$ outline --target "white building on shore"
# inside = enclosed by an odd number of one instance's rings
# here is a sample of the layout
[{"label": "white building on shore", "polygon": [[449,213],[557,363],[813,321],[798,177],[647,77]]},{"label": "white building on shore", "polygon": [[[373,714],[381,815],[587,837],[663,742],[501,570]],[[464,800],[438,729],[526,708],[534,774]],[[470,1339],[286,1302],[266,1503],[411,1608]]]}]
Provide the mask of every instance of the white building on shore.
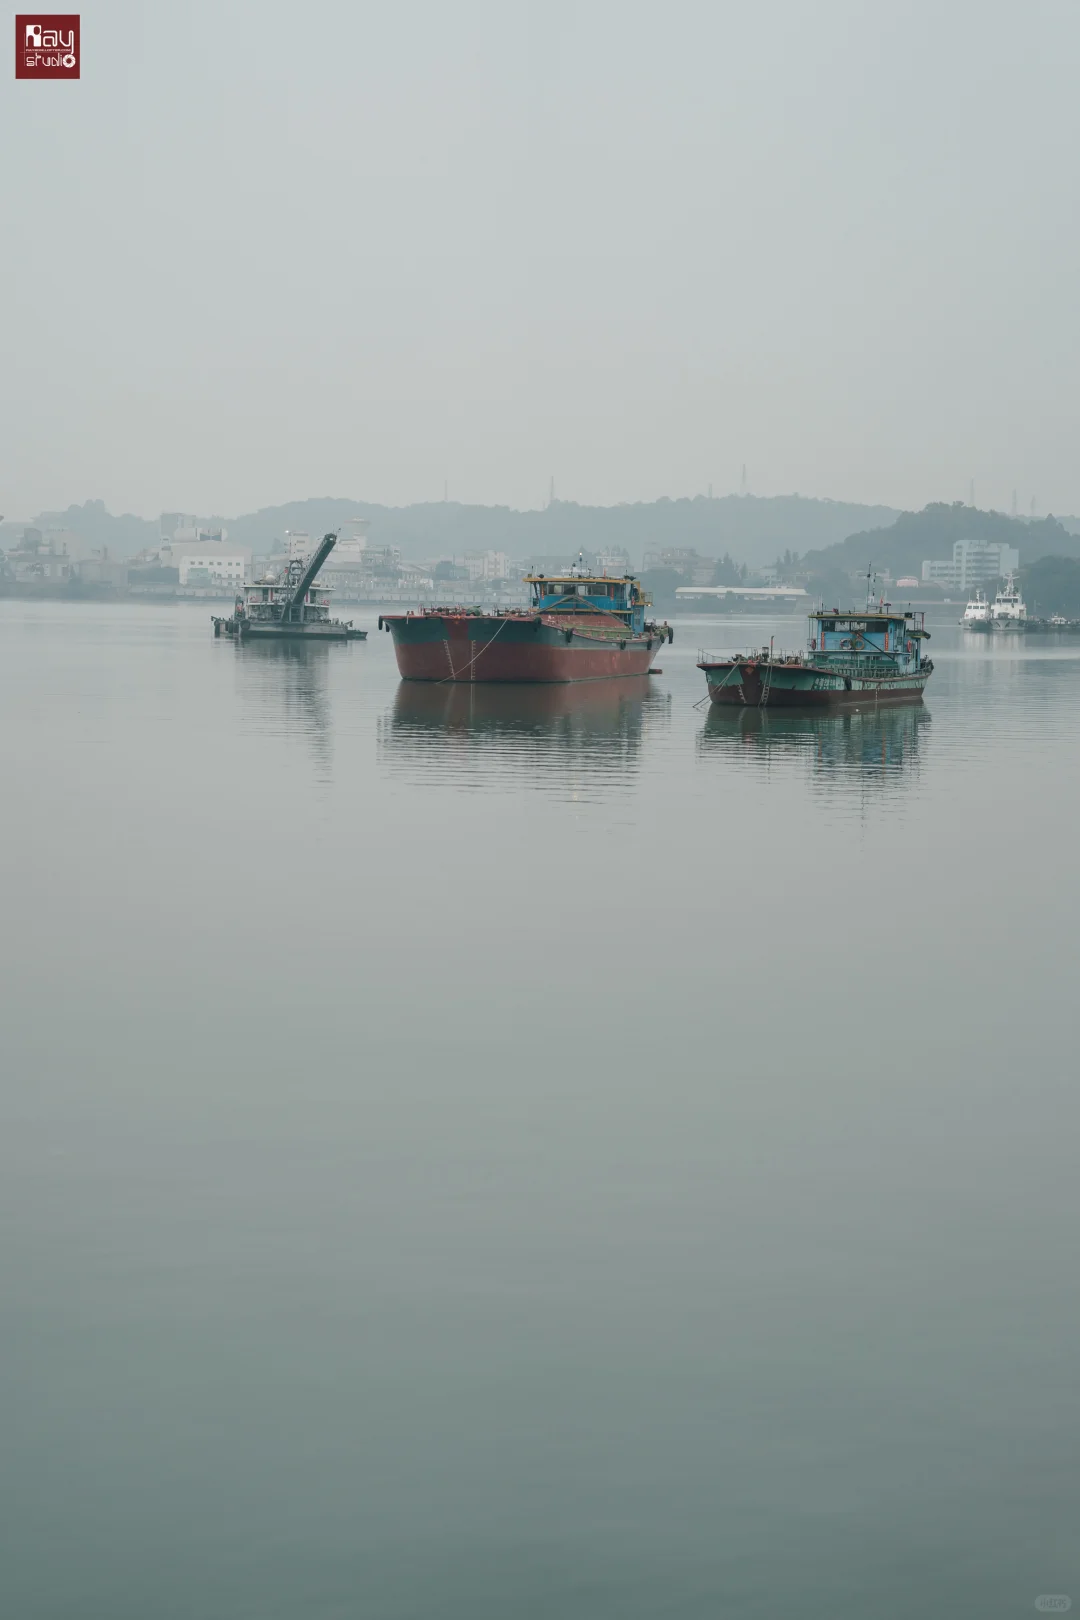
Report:
[{"label": "white building on shore", "polygon": [[459,559],[455,559],[455,564],[466,569],[470,583],[508,579],[510,572],[508,555],[500,551],[486,550],[469,552]]},{"label": "white building on shore", "polygon": [[969,539],[954,542],[952,560],[939,560],[927,559],[922,562],[922,582],[967,592],[1019,570],[1019,550],[1004,543]]},{"label": "white building on shore", "polygon": [[186,514],[166,513],[161,516],[161,539],[157,558],[162,566],[177,568],[179,587],[211,586],[234,590],[252,581],[252,554],[250,549],[228,544],[228,529]]},{"label": "white building on shore", "polygon": [[232,590],[252,582],[252,553],[248,549],[218,544],[176,544],[171,553],[171,566],[178,568],[178,582],[181,587],[205,585],[221,586]]}]

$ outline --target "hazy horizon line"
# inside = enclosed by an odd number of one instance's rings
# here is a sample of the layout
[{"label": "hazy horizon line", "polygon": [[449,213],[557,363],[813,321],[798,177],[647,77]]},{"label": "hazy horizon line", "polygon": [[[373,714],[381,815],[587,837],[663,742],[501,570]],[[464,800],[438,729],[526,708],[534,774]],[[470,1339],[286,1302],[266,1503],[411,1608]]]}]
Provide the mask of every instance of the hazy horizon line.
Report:
[{"label": "hazy horizon line", "polygon": [[520,515],[539,515],[555,506],[574,507],[583,510],[610,511],[679,503],[747,501],[759,502],[800,501],[810,504],[842,506],[892,511],[896,513],[917,512],[936,505],[958,506],[1028,522],[1056,515],[1052,512],[1015,510],[958,499],[929,498],[920,506],[903,506],[884,499],[864,500],[839,496],[806,494],[796,491],[765,494],[749,491],[728,490],[722,494],[699,490],[692,494],[662,495],[647,499],[592,502],[557,495],[540,506],[517,506],[501,501],[462,500],[450,497],[396,503],[348,494],[316,494],[269,502],[232,513],[193,506],[163,505],[153,514],[127,508],[115,511],[103,497],[96,496],[61,507],[44,506],[30,516],[0,513],[0,524],[31,524],[45,516],[60,516],[100,504],[107,516],[155,523],[165,512],[178,512],[208,519],[238,520],[264,512],[316,502],[344,502],[398,512],[416,508],[452,507],[493,511],[502,510]]}]

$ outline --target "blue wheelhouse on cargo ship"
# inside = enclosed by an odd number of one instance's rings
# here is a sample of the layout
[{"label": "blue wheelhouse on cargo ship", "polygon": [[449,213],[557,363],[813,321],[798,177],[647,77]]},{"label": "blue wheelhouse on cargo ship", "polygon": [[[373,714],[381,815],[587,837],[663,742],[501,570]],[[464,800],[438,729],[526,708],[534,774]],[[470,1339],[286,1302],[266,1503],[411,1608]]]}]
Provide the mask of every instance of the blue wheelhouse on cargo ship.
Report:
[{"label": "blue wheelhouse on cargo ship", "polygon": [[570,567],[564,575],[546,576],[541,574],[526,576],[524,582],[530,586],[530,607],[543,613],[560,613],[595,610],[614,615],[623,620],[631,632],[639,635],[645,633],[645,609],[651,603],[634,576],[613,577],[590,572],[585,565],[583,554],[579,553],[578,562]]}]

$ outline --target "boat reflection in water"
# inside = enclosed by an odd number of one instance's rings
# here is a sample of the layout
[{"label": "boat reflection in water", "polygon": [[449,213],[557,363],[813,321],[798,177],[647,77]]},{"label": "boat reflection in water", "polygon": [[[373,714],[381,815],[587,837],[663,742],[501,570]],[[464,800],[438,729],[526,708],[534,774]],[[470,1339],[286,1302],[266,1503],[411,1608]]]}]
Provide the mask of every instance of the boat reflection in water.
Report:
[{"label": "boat reflection in water", "polygon": [[218,643],[223,654],[233,657],[236,674],[236,687],[242,704],[245,725],[254,730],[287,737],[302,735],[319,765],[330,766],[332,723],[329,689],[329,666],[331,658],[351,657],[352,644],[322,641],[264,639],[244,642],[229,640]]},{"label": "boat reflection in water", "polygon": [[386,762],[424,779],[464,787],[487,788],[498,775],[528,779],[528,785],[574,794],[616,785],[637,770],[642,742],[649,727],[670,718],[670,699],[646,676],[577,683],[531,684],[401,682],[392,709],[379,722],[379,752]]},{"label": "boat reflection in water", "polygon": [[920,737],[924,738],[931,714],[921,705],[872,707],[857,711],[808,713],[754,708],[728,711],[713,704],[698,738],[699,756],[735,757],[765,771],[800,761],[809,766],[817,785],[858,791],[874,783],[887,791],[918,774]]}]

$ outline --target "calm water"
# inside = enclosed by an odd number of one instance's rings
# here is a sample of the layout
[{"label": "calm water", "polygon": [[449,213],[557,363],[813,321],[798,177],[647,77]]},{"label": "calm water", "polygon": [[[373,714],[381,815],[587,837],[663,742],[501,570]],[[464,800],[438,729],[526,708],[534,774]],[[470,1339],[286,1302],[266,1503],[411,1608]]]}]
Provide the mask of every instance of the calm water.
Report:
[{"label": "calm water", "polygon": [[0,602],[3,763],[0,1099],[3,1426],[0,1613],[35,1620],[636,1620],[640,1617],[1000,1617],[1030,1614],[1040,1593],[1080,1595],[1077,990],[1080,641],[981,641],[935,627],[936,671],[924,709],[820,719],[704,714],[695,647],[802,641],[801,622],[681,625],[660,679],[552,692],[399,687],[389,639],[299,652],[214,643],[206,609],[61,606]]}]

